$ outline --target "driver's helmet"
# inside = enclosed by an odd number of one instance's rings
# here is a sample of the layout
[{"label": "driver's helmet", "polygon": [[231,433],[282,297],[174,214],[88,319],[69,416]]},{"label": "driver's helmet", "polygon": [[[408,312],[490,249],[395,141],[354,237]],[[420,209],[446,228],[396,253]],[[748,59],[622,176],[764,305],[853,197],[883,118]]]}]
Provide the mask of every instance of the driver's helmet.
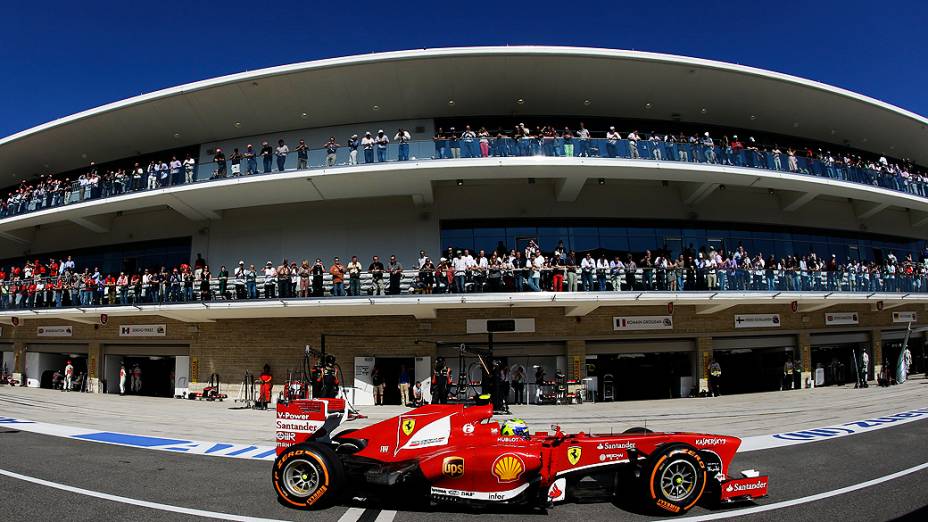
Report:
[{"label": "driver's helmet", "polygon": [[520,436],[527,437],[529,434],[527,423],[521,419],[512,419],[505,421],[501,430],[501,435],[506,436]]}]

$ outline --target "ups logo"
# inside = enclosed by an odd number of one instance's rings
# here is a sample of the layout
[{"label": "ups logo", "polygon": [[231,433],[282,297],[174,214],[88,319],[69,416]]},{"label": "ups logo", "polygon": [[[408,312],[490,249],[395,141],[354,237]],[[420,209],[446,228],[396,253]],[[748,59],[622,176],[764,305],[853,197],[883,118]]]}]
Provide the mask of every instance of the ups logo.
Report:
[{"label": "ups logo", "polygon": [[447,457],[443,460],[442,469],[443,475],[450,478],[456,478],[462,476],[464,473],[464,459],[461,457],[451,456],[453,457]]}]

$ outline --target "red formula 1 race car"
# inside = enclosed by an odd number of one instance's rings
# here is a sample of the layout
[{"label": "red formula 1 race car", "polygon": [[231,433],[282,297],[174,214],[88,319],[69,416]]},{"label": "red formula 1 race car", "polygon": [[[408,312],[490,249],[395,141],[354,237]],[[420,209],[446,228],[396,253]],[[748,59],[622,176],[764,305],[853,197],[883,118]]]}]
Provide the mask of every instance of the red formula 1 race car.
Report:
[{"label": "red formula 1 race car", "polygon": [[273,483],[281,503],[294,508],[318,508],[355,497],[398,497],[396,487],[401,486],[404,499],[419,494],[422,500],[520,504],[544,507],[567,501],[616,501],[619,497],[643,502],[646,508],[666,514],[682,514],[698,503],[715,505],[767,496],[768,478],[750,470],[739,478],[728,477],[728,468],[741,441],[735,437],[689,433],[655,433],[638,428],[619,435],[564,434],[557,427],[553,433],[504,434],[499,424],[491,421],[492,405],[427,405],[363,428],[334,431],[348,415],[345,401],[338,399],[300,399],[277,405],[277,458],[273,467]]}]

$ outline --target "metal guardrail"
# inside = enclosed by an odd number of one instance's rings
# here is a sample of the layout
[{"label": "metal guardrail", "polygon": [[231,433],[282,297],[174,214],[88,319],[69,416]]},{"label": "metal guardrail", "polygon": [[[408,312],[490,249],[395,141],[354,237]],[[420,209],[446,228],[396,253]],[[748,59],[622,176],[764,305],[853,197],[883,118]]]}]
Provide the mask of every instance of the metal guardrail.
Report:
[{"label": "metal guardrail", "polygon": [[210,162],[197,164],[189,174],[185,170],[148,173],[135,177],[130,174],[120,180],[101,178],[97,184],[82,184],[77,181],[54,192],[34,192],[26,198],[15,197],[0,209],[0,219],[45,209],[86,201],[186,184],[208,182],[235,176],[262,175],[301,170],[328,169],[375,163],[432,160],[546,156],[551,157],[587,157],[689,163],[713,165],[719,168],[734,167],[754,168],[800,176],[815,176],[839,181],[880,187],[900,192],[928,198],[928,183],[920,180],[917,173],[908,178],[876,162],[846,162],[840,157],[810,157],[776,150],[776,146],[752,144],[745,144],[748,148],[738,148],[713,142],[712,146],[696,143],[652,140],[643,134],[639,140],[594,138],[589,139],[553,137],[515,139],[507,136],[456,138],[411,141],[405,144],[391,143],[381,149],[374,144],[370,148],[338,146],[333,153],[324,148],[307,150],[304,158],[295,149],[280,160],[274,155],[266,161],[262,157],[234,159],[228,156],[222,163]]},{"label": "metal guardrail", "polygon": [[[861,293],[886,292],[906,294],[928,293],[928,269],[923,262],[914,274],[892,274],[885,271],[873,273],[747,269],[724,270],[654,269],[637,269],[633,272],[629,271],[574,273],[578,292],[589,291],[648,291],[785,292],[810,292]],[[157,302],[151,289],[130,285],[124,288],[102,286],[89,291],[81,285],[59,289],[48,286],[58,279],[7,281],[0,284],[0,309],[24,309],[60,306],[105,305],[188,302],[207,300],[249,300],[249,284],[243,280],[240,285],[231,277],[224,284],[216,277],[209,279],[208,292],[204,295],[200,282],[194,282],[189,292],[182,286],[175,289],[162,285],[157,294]],[[519,275],[504,271],[497,288],[487,273],[473,270],[456,282],[454,277],[432,275],[431,293],[477,294],[495,291],[516,291],[513,287]],[[398,294],[425,293],[424,279],[416,270],[405,270],[400,279]],[[263,279],[254,281],[253,299],[279,299],[280,282],[276,279],[267,284]],[[362,273],[358,283],[360,296],[376,295],[377,288],[370,273]],[[313,294],[311,278],[307,297],[334,297],[332,277],[327,273],[322,280],[323,295]],[[296,288],[296,294],[287,293],[286,298],[299,298],[300,284],[289,281],[289,288]],[[561,291],[568,291],[572,276],[563,278]],[[390,291],[389,274],[382,279],[385,295]],[[347,277],[344,284],[346,292],[351,286]],[[35,288],[23,282],[38,281]],[[521,291],[532,291],[527,282]],[[459,282],[463,284],[462,293],[457,286]],[[541,290],[551,291],[551,286],[547,286]]]}]

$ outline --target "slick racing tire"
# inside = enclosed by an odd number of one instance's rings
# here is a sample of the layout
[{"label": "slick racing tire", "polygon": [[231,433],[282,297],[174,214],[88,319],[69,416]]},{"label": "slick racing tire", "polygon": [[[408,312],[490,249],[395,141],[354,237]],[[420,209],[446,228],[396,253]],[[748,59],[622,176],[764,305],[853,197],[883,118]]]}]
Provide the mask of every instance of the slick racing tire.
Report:
[{"label": "slick racing tire", "polygon": [[658,451],[650,458],[642,476],[644,480],[645,499],[647,504],[659,513],[676,515],[685,513],[700,501],[707,485],[707,472],[705,462],[696,450],[686,445],[672,445]]},{"label": "slick racing tire", "polygon": [[344,490],[345,480],[345,473],[341,462],[333,450],[326,446],[310,442],[291,446],[278,456],[274,463],[272,476],[275,489],[280,503],[288,507],[303,509],[316,509],[332,505],[341,495]]}]

